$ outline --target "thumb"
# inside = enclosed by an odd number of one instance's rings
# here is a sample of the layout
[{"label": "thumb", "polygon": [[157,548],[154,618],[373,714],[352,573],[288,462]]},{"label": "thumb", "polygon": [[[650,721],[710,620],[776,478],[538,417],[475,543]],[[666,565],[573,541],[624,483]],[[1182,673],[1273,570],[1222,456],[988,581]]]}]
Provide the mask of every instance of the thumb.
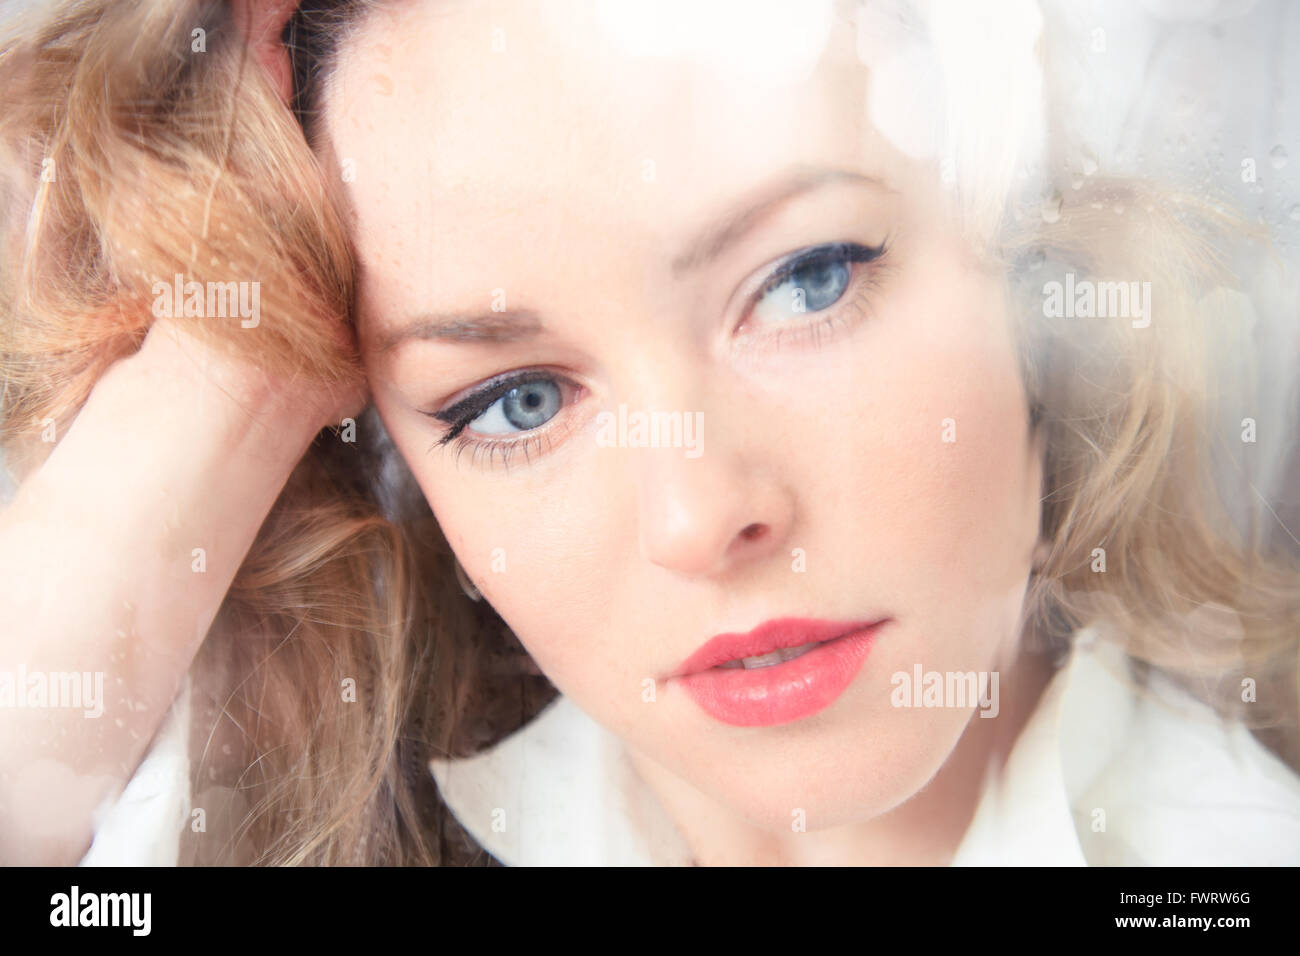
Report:
[{"label": "thumb", "polygon": [[293,98],[293,80],[288,50],[280,39],[285,26],[298,5],[299,0],[231,0],[235,24],[250,47],[250,51],[267,75],[273,87],[287,106]]}]

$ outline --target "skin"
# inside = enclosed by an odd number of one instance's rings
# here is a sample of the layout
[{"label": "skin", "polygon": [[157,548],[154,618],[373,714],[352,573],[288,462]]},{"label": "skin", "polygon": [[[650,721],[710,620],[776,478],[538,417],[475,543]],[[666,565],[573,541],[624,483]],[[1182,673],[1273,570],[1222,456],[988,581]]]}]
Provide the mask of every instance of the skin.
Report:
[{"label": "skin", "polygon": [[[1019,620],[1039,527],[1043,448],[1031,432],[1000,280],[957,238],[934,171],[909,163],[868,125],[865,96],[870,73],[855,57],[852,24],[838,22],[815,70],[774,88],[735,83],[697,58],[625,56],[602,36],[591,3],[572,4],[555,33],[529,4],[497,6],[419,2],[371,15],[347,41],[325,100],[326,154],[356,170],[347,186],[361,271],[358,324],[374,401],[466,571],[557,687],[621,739],[702,863],[946,862],[970,820],[985,765],[1002,760],[1048,676],[1017,653]],[[776,727],[733,728],[704,713],[669,676],[710,637],[787,615],[839,620],[890,618],[851,688],[820,714]],[[494,375],[539,367],[570,379],[565,408],[503,462],[500,450],[435,445],[448,427],[428,416]],[[745,296],[789,253],[832,241],[887,246],[879,261],[854,266],[850,287],[833,307],[803,315],[750,306]],[[1001,672],[999,717],[972,720],[972,708],[894,708],[891,674],[923,670]],[[679,448],[602,448],[596,416],[627,408],[703,413],[703,453],[692,459]],[[431,314],[466,318],[484,313],[499,323],[535,317],[540,329],[512,340],[411,338],[392,346],[396,332]],[[832,178],[765,208],[711,261],[676,270],[686,250],[811,170],[836,170],[874,179]],[[507,53],[490,49],[495,28],[505,29]],[[805,812],[808,832],[791,832],[793,811]],[[491,312],[495,291],[504,289],[506,312]],[[955,422],[956,441],[943,441],[945,418]],[[655,701],[642,700],[646,678],[654,680]]]},{"label": "skin", "polygon": [[[138,351],[108,368],[72,421],[57,423],[57,445],[25,470],[15,496],[0,512],[0,672],[17,684],[19,675],[91,674],[92,708],[6,706],[0,724],[0,860],[11,865],[74,865],[85,855],[96,832],[99,813],[119,798],[159,730],[248,550],[295,466],[321,428],[360,413],[366,397],[354,387],[285,378],[214,347],[176,322],[156,320]],[[218,724],[224,700],[194,674],[195,715],[189,751],[215,779],[240,741]],[[277,1],[275,11],[239,2],[235,18],[286,99],[287,55],[272,45],[293,5]],[[194,548],[204,549],[203,573],[196,573]]]},{"label": "skin", "polygon": [[[109,368],[48,458],[26,478],[0,516],[0,619],[23,624],[5,627],[0,646],[0,673],[100,673],[99,714],[89,719],[81,708],[7,708],[0,723],[0,858],[10,864],[75,865],[91,845],[97,808],[120,794],[153,740],[260,527],[296,464],[320,428],[362,407],[363,396],[301,381],[287,382],[221,353],[165,318],[153,324],[140,350]],[[208,736],[220,713],[219,704],[200,713],[190,752],[210,765],[227,731]],[[194,573],[194,547],[205,550],[204,573]]]}]

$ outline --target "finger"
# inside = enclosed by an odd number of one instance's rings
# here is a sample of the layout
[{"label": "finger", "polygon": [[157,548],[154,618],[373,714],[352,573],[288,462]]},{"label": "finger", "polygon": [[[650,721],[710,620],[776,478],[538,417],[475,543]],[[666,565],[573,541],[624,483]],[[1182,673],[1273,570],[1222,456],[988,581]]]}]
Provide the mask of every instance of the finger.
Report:
[{"label": "finger", "polygon": [[288,51],[280,39],[285,25],[297,7],[299,0],[232,0],[235,23],[251,49],[256,59],[268,76],[272,85],[287,106],[291,101],[293,94],[292,73]]}]

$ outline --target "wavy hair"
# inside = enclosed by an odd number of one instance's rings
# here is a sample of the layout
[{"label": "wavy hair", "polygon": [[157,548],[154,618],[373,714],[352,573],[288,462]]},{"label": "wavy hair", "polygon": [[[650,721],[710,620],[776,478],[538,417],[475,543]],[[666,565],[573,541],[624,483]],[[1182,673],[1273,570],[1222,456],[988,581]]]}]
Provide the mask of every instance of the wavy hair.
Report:
[{"label": "wavy hair", "polygon": [[[43,421],[68,422],[110,364],[138,348],[150,324],[153,281],[180,273],[201,282],[248,274],[261,280],[267,317],[256,332],[188,319],[195,335],[278,374],[339,381],[361,375],[357,357],[341,348],[331,326],[352,320],[354,264],[333,172],[311,150],[321,95],[341,39],[374,0],[307,0],[286,26],[296,84],[292,111],[286,111],[240,40],[227,3],[192,0],[63,0],[53,10],[16,21],[0,48],[7,107],[0,125],[0,318],[0,442],[19,476],[37,466],[52,446],[38,441]],[[1005,272],[1034,421],[1047,434],[1043,531],[1051,547],[1025,602],[1030,646],[1061,648],[1084,623],[1123,645],[1133,660],[1174,675],[1226,713],[1250,720],[1269,745],[1297,769],[1296,709],[1300,621],[1300,554],[1232,521],[1222,506],[1209,453],[1227,440],[1211,419],[1217,383],[1210,360],[1234,278],[1216,253],[1238,227],[1201,205],[1140,184],[1096,181],[1069,198],[1055,224],[1011,220],[988,254]],[[354,444],[322,431],[297,467],[245,559],[190,673],[196,687],[193,799],[210,810],[211,835],[187,835],[186,863],[431,864],[487,862],[442,808],[426,766],[429,755],[465,754],[527,722],[554,694],[490,607],[468,603],[457,587],[449,548],[371,411]],[[1085,277],[1149,279],[1162,295],[1160,330],[1044,319],[1036,287],[1058,265]],[[1259,710],[1243,707],[1234,689],[1245,676],[1277,690]],[[338,692],[348,677],[357,684],[355,704]],[[1106,573],[1093,571],[1095,548],[1105,548]]]}]

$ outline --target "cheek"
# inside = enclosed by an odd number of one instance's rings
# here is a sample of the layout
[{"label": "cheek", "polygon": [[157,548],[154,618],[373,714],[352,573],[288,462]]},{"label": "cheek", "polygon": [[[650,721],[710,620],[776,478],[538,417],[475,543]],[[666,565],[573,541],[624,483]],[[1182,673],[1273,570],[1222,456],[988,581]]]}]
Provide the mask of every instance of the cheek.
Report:
[{"label": "cheek", "polygon": [[[919,659],[928,666],[985,668],[995,646],[1015,630],[1038,529],[1041,469],[1031,453],[1027,404],[998,285],[937,256],[915,256],[916,267],[901,272],[871,319],[875,325],[853,340],[852,358],[821,376],[816,390],[821,408],[836,410],[819,451],[825,459],[802,498],[822,536],[818,545],[827,561],[838,564],[851,555],[855,568],[836,579],[858,589],[866,603],[909,619],[909,638],[896,663],[903,670]],[[952,277],[936,284],[928,276]]]},{"label": "cheek", "polygon": [[[472,581],[499,613],[550,680],[566,694],[598,679],[606,682],[621,660],[610,640],[626,630],[613,625],[608,590],[604,585],[606,540],[618,509],[591,484],[590,469],[534,465],[525,477],[526,466],[469,470],[472,451],[464,451],[459,468],[453,448],[436,450],[422,461],[407,458],[446,538]],[[419,447],[419,439],[411,439],[402,448]]]},{"label": "cheek", "polygon": [[[1040,511],[1038,466],[1031,455],[1027,405],[1000,299],[991,289],[980,295],[981,283],[971,283],[969,298],[938,294],[932,307],[917,310],[929,320],[918,323],[919,334],[910,340],[912,356],[899,364],[911,370],[907,391],[895,391],[888,419],[900,423],[888,450],[881,494],[901,505],[882,517],[901,562],[916,579],[899,583],[900,591],[923,601],[935,618],[935,639],[978,641],[984,651],[1014,628],[1027,579]],[[967,662],[959,647],[948,647],[957,667]]]}]

